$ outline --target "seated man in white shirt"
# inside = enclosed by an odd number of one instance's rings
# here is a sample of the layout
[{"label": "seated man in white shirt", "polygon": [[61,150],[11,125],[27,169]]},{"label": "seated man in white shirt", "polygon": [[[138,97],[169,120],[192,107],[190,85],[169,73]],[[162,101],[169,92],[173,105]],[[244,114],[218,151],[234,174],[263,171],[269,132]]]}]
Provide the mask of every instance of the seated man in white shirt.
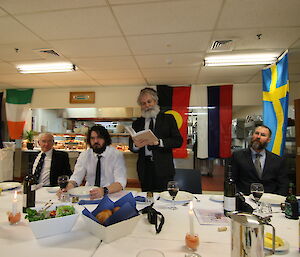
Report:
[{"label": "seated man in white shirt", "polygon": [[88,131],[87,142],[90,148],[80,154],[78,158],[75,166],[73,175],[71,177],[66,190],[76,187],[81,185],[84,179],[87,181],[85,185],[90,186],[98,186],[98,187],[90,191],[90,198],[93,199],[99,198],[109,193],[119,192],[125,188],[127,181],[127,173],[123,153],[111,146],[111,138],[107,130],[102,126],[94,126]]},{"label": "seated man in white shirt", "polygon": [[58,185],[57,181],[58,177],[62,175],[66,175],[71,176],[72,173],[70,167],[68,154],[66,152],[60,151],[53,149],[54,141],[53,135],[50,133],[41,133],[38,138],[38,142],[41,148],[41,151],[36,158],[33,165],[32,170],[36,180],[36,184],[41,184],[44,186],[54,186]]}]

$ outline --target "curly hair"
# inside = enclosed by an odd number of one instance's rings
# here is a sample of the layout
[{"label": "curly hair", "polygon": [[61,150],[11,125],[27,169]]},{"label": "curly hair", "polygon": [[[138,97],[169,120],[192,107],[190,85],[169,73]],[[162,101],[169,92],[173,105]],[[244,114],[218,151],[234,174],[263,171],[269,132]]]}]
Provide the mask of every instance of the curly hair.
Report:
[{"label": "curly hair", "polygon": [[110,145],[112,142],[111,138],[109,134],[109,133],[106,128],[100,125],[96,125],[92,127],[91,127],[89,131],[88,130],[87,141],[88,145],[92,146],[91,145],[91,133],[92,131],[96,132],[96,133],[100,138],[104,139],[105,143],[106,146]]}]

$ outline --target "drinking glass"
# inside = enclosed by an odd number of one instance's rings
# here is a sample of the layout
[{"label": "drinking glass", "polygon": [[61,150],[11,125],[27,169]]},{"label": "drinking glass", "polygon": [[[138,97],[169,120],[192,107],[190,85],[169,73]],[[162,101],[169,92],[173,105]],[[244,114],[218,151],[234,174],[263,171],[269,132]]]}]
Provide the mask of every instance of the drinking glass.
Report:
[{"label": "drinking glass", "polygon": [[262,196],[264,192],[264,188],[263,184],[259,183],[252,183],[250,187],[251,194],[252,194],[255,201],[257,205],[256,211],[257,210],[259,210],[260,205],[260,201],[259,201]]},{"label": "drinking glass", "polygon": [[167,189],[169,193],[172,198],[172,206],[169,208],[173,210],[177,209],[177,207],[175,207],[175,198],[179,190],[179,187],[177,182],[175,181],[169,181],[167,185]]},{"label": "drinking glass", "polygon": [[[58,177],[58,184],[61,190],[65,189],[67,186],[69,181],[69,177],[67,175],[63,175]],[[66,192],[62,191],[62,192],[59,198],[61,201],[65,202],[69,200],[69,194]]]},{"label": "drinking glass", "polygon": [[187,233],[185,239],[185,244],[187,248],[189,251],[189,253],[185,254],[185,257],[201,257],[201,255],[200,255],[196,252],[198,248],[199,244],[199,238],[197,234],[193,234]]}]

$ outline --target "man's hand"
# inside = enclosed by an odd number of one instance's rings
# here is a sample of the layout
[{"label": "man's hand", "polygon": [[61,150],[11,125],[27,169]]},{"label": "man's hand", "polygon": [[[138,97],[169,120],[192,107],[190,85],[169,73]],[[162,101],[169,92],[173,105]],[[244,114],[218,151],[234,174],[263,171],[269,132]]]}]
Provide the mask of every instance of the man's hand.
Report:
[{"label": "man's hand", "polygon": [[56,194],[58,197],[59,200],[61,198],[61,194],[64,193],[73,188],[77,185],[75,181],[69,181],[69,182],[66,188],[60,189],[58,190]]},{"label": "man's hand", "polygon": [[155,141],[155,142],[145,139],[147,140],[135,140],[133,139],[134,144],[138,147],[140,148],[145,146],[148,145],[158,145],[159,143],[159,141]]},{"label": "man's hand", "polygon": [[90,199],[95,199],[102,198],[104,194],[104,191],[102,187],[98,188],[95,188],[90,190]]}]

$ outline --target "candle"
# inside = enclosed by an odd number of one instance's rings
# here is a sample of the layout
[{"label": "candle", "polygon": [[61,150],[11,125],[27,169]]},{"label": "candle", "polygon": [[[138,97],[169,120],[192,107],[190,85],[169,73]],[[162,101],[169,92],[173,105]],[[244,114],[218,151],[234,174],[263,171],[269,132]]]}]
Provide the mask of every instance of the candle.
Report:
[{"label": "candle", "polygon": [[16,215],[17,211],[17,191],[14,191],[14,197],[12,203],[12,214],[15,215]]},{"label": "candle", "polygon": [[189,207],[190,205],[189,213],[190,229],[190,235],[192,235],[193,237],[194,233],[194,229],[193,214],[194,214],[193,211],[193,201],[191,201]]}]

